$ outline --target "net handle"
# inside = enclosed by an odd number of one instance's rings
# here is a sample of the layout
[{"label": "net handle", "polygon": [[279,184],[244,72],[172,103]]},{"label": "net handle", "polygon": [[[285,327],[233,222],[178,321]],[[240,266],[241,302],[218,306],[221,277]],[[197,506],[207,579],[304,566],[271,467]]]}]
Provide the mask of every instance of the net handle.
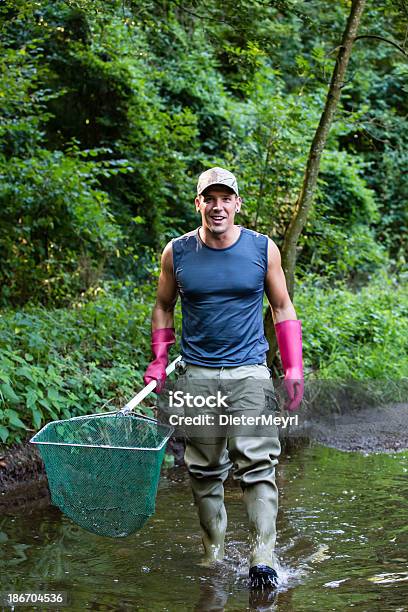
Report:
[{"label": "net handle", "polygon": [[[153,380],[132,398],[122,409],[105,412],[95,413],[88,415],[84,415],[72,418],[78,419],[94,417],[116,415],[120,416],[122,415],[126,415],[132,412],[135,407],[145,399],[155,388],[157,384],[157,380]],[[177,363],[183,358],[180,355],[167,366],[166,371],[167,376],[174,371]],[[156,422],[156,419],[138,413],[137,417]]]},{"label": "net handle", "polygon": [[[157,380],[153,380],[147,385],[130,400],[119,412],[124,415],[128,414],[152,392],[156,388],[157,384]],[[180,355],[175,359],[167,366],[166,371],[166,376],[170,375],[175,369],[176,364],[181,360],[181,355]],[[144,417],[148,419],[150,417]]]}]

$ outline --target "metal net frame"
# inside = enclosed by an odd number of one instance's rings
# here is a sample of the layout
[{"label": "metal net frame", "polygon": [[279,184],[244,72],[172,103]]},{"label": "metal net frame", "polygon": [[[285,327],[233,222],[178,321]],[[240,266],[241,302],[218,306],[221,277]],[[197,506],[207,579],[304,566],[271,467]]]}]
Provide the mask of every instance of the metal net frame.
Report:
[{"label": "metal net frame", "polygon": [[84,529],[103,536],[124,537],[142,528],[155,509],[155,503],[161,467],[167,442],[174,429],[146,416],[119,412],[74,417],[66,420],[54,421],[44,426],[29,442],[38,445],[47,473],[52,503],[60,508],[63,513]]}]

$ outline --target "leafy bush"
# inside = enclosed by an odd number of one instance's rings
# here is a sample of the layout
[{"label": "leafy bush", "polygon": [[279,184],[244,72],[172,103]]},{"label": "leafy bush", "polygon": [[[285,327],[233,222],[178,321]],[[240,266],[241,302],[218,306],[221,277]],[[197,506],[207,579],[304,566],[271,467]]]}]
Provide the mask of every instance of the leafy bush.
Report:
[{"label": "leafy bush", "polygon": [[386,249],[376,240],[374,228],[380,217],[374,191],[368,188],[363,177],[364,164],[357,158],[345,152],[326,151],[323,157],[322,168],[316,202],[308,219],[305,230],[300,239],[300,255],[297,263],[304,274],[319,274],[332,280],[341,279],[359,286],[367,281],[375,271],[387,266],[388,256]]},{"label": "leafy bush", "polygon": [[132,300],[106,295],[102,290],[95,300],[78,304],[71,309],[61,309],[47,310],[41,307],[29,307],[19,312],[4,312],[0,318],[0,381],[1,417],[0,437],[3,442],[21,441],[27,428],[38,429],[47,421],[82,414],[97,412],[109,401],[109,406],[117,406],[133,395],[135,390],[142,385],[142,375],[150,355],[150,317],[152,297],[140,294],[138,300]]},{"label": "leafy bush", "polygon": [[399,282],[383,272],[372,279],[370,283],[357,292],[351,292],[342,281],[331,287],[318,276],[311,275],[296,287],[295,306],[303,328],[305,366],[310,375],[326,379],[385,379],[397,381],[408,377],[408,288],[402,274]]},{"label": "leafy bush", "polygon": [[0,206],[2,210],[2,223],[0,227],[0,256],[2,260],[0,300],[4,304],[10,303],[19,304],[27,301],[59,304],[66,304],[76,295],[90,286],[89,271],[103,265],[104,259],[114,254],[121,232],[108,208],[109,200],[107,194],[99,188],[98,176],[114,174],[121,171],[128,172],[126,160],[115,160],[100,162],[85,160],[85,156],[95,151],[79,152],[73,147],[67,154],[57,151],[38,150],[35,157],[23,159],[15,158],[0,166],[2,177],[0,189]]}]

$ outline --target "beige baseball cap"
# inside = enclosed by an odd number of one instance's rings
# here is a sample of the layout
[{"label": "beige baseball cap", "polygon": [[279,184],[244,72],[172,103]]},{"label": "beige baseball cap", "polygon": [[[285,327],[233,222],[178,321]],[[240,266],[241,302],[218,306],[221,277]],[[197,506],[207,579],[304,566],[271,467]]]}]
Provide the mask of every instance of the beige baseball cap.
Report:
[{"label": "beige baseball cap", "polygon": [[229,171],[219,167],[214,167],[207,170],[200,175],[198,180],[197,189],[197,195],[201,195],[204,190],[209,186],[217,184],[224,185],[230,188],[239,196],[237,181],[235,176]]}]

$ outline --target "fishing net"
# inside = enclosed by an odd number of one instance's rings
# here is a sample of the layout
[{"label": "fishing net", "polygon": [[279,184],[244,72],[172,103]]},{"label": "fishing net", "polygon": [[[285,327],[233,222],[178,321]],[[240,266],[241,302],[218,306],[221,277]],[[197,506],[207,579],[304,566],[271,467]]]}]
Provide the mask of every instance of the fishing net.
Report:
[{"label": "fishing net", "polygon": [[172,428],[149,418],[132,414],[111,413],[100,415],[89,415],[49,423],[32,438],[31,443],[38,444],[46,468],[52,503],[60,508],[63,513],[85,529],[104,536],[124,537],[141,528],[155,511],[155,502],[161,466],[167,441],[172,433]]}]

